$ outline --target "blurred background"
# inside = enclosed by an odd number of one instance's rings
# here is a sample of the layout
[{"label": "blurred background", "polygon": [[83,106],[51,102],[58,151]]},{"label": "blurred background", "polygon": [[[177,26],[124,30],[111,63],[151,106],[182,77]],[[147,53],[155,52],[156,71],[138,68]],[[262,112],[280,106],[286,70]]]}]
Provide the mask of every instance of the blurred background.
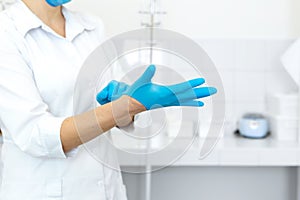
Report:
[{"label": "blurred background", "polygon": [[[208,54],[216,65],[224,85],[226,100],[226,117],[223,137],[214,150],[205,160],[198,159],[199,148],[193,147],[177,162],[171,167],[152,173],[150,177],[144,174],[132,174],[124,173],[124,180],[127,187],[129,200],[151,199],[156,200],[170,199],[177,200],[187,199],[192,200],[204,199],[209,200],[225,199],[244,200],[252,199],[263,200],[270,199],[275,200],[291,200],[300,199],[299,188],[298,167],[300,163],[300,149],[298,143],[298,116],[299,110],[298,86],[291,74],[298,73],[294,68],[300,68],[300,63],[283,63],[282,58],[295,42],[300,35],[300,1],[296,0],[188,0],[184,1],[176,0],[162,0],[155,1],[156,11],[167,13],[163,15],[156,15],[155,22],[160,23],[159,27],[169,29],[184,34],[198,43]],[[134,0],[122,1],[118,0],[102,1],[87,0],[81,1],[74,1],[68,6],[72,9],[90,13],[99,16],[104,22],[108,37],[134,29],[141,28],[141,23],[149,23],[149,16],[139,12],[149,10],[150,0]],[[245,129],[244,137],[234,135],[235,131],[250,123],[255,130],[255,122],[260,122],[258,118],[243,125],[244,116],[253,113],[263,115],[267,120],[271,134],[263,139],[250,139],[246,136],[260,137],[265,133],[257,127],[258,132],[252,135]],[[186,132],[191,131],[190,125],[186,123]],[[131,167],[137,167],[129,163],[123,163]],[[200,139],[203,131],[200,126]]]},{"label": "blurred background", "polygon": [[[163,27],[169,29],[182,33],[193,38],[248,38],[293,38],[298,36],[300,32],[299,17],[300,2],[296,0],[237,0],[213,0],[209,1],[201,0],[188,0],[184,1],[178,0],[159,0],[159,8],[169,13],[163,17],[162,22]],[[121,0],[99,1],[90,0],[80,1],[76,0],[69,5],[73,9],[85,12],[87,11],[102,18],[106,25],[108,36],[133,29],[140,28],[141,17],[138,12],[147,6],[148,0],[137,0],[119,1]]]}]

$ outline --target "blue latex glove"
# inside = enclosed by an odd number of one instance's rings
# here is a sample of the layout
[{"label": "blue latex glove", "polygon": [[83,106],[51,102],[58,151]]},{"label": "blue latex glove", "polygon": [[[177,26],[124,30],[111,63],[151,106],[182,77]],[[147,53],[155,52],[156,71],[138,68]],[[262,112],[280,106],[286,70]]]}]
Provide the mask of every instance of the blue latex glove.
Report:
[{"label": "blue latex glove", "polygon": [[113,80],[102,90],[98,93],[96,98],[99,104],[103,105],[117,99],[123,95],[128,88],[129,87],[126,83],[120,82]]},{"label": "blue latex glove", "polygon": [[217,92],[216,88],[208,87],[196,88],[201,85],[206,81],[202,78],[194,79],[189,81],[178,84],[167,86],[155,84],[151,82],[156,70],[155,66],[151,64],[144,73],[133,85],[129,86],[124,83],[120,83],[115,81],[111,82],[106,88],[97,95],[97,99],[100,104],[104,102],[108,103],[110,100],[114,100],[118,98],[123,95],[127,95],[135,99],[145,106],[147,110],[153,109],[161,107],[178,106],[192,106],[197,107],[205,105],[202,101],[197,101],[197,99],[209,96],[214,94]]},{"label": "blue latex glove", "polygon": [[192,106],[197,107],[205,105],[203,102],[196,100],[199,98],[207,97],[216,93],[217,89],[212,87],[208,87],[196,88],[201,85],[206,81],[202,78],[194,79],[189,81],[173,85],[167,86],[155,84],[151,82],[156,70],[155,66],[151,64],[146,70],[142,76],[132,85],[128,89],[125,94],[135,99],[145,106],[146,110],[154,109],[159,107],[180,106]]}]

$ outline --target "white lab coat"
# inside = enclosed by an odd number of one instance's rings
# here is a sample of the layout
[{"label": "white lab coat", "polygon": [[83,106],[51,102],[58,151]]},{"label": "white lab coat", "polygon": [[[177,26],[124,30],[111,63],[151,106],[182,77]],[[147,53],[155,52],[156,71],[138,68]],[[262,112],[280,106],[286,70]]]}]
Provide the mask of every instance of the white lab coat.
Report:
[{"label": "white lab coat", "polygon": [[[118,200],[126,200],[126,194],[120,172],[107,167],[95,159],[92,154],[83,147],[75,149],[66,155],[63,151],[60,139],[60,127],[65,118],[73,115],[73,91],[77,76],[84,61],[87,57],[104,39],[103,25],[100,20],[84,15],[72,12],[63,7],[63,12],[66,19],[66,38],[62,38],[42,22],[27,8],[25,4],[20,1],[0,15],[0,126],[4,135],[4,141],[2,152],[3,171],[0,196],[0,200]],[[115,159],[111,154],[111,149],[106,149],[106,145],[99,136],[88,144],[90,151],[107,153],[108,159]]]}]

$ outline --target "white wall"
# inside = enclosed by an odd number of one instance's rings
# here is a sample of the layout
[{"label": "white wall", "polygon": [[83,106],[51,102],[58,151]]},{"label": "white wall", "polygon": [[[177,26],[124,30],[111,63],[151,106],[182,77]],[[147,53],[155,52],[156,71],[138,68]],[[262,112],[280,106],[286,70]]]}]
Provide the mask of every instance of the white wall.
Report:
[{"label": "white wall", "polygon": [[245,113],[261,113],[269,116],[267,102],[269,96],[278,93],[293,93],[297,92],[298,88],[294,81],[291,78],[280,61],[280,58],[286,50],[294,41],[290,39],[201,39],[196,41],[203,47],[214,62],[222,79],[226,98],[226,112],[225,135],[227,134],[231,135],[237,128],[237,122]]},{"label": "white wall", "polygon": [[[296,37],[300,36],[300,0],[204,0],[162,0],[163,8],[168,12],[167,16],[163,17],[163,24],[165,28],[175,30],[195,38],[203,37],[240,38],[264,38],[268,37],[277,38]],[[91,13],[100,16],[105,21],[109,35],[115,34],[140,27],[141,16],[137,13],[145,0],[74,0],[69,6],[73,9]]]}]

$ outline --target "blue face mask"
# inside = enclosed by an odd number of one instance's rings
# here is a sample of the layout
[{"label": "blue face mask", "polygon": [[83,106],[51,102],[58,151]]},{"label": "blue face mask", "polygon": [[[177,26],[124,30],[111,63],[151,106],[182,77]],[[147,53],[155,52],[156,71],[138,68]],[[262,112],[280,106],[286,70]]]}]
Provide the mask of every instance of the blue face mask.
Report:
[{"label": "blue face mask", "polygon": [[71,1],[72,0],[46,0],[46,2],[50,5],[54,7],[60,6]]}]

